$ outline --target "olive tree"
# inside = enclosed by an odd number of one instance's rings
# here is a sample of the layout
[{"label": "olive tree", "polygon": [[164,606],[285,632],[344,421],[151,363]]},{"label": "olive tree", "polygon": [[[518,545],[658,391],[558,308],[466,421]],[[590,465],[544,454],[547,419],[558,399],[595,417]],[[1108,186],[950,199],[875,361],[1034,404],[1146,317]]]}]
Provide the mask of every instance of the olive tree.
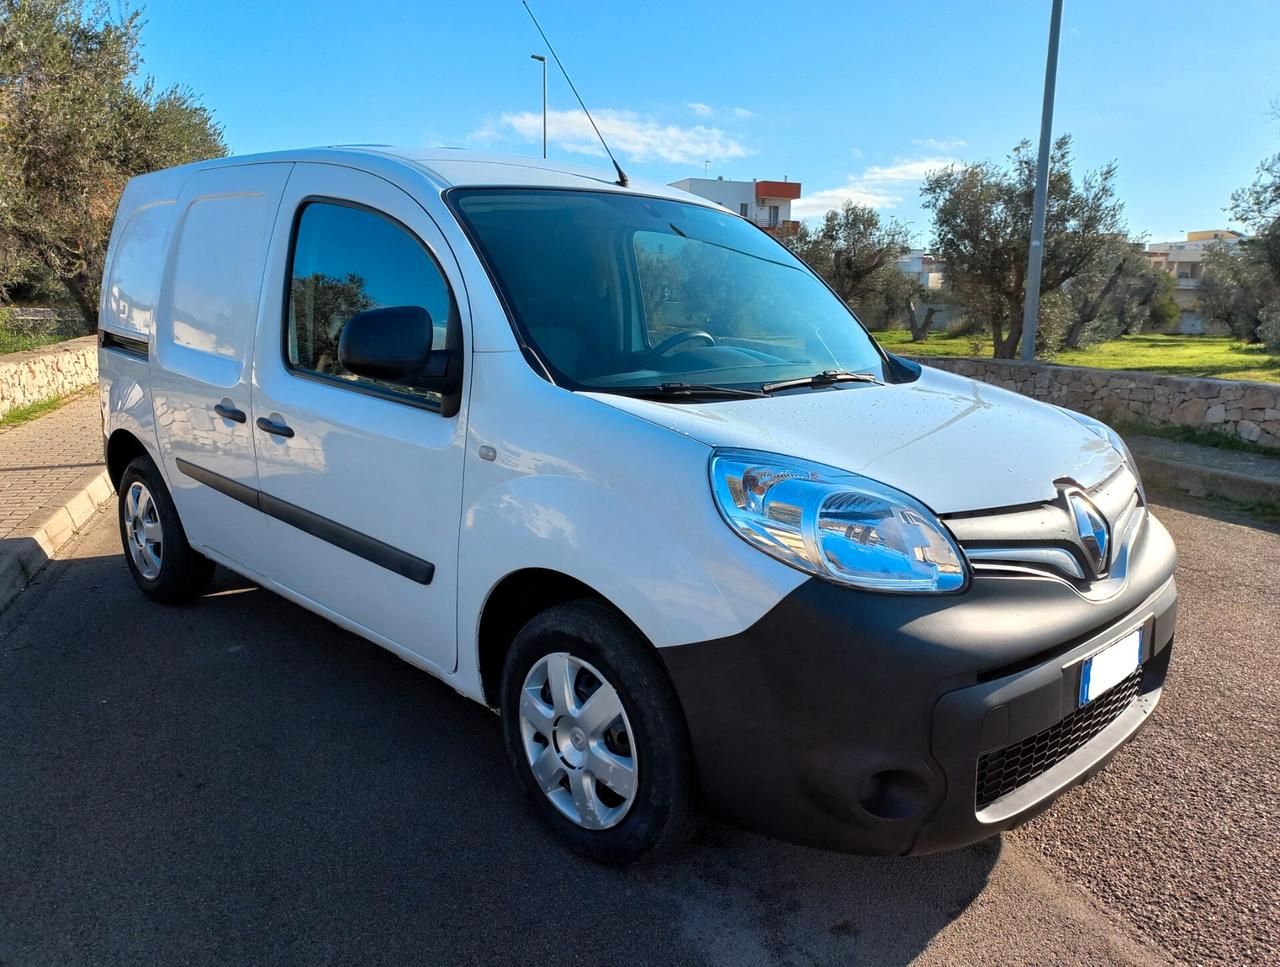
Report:
[{"label": "olive tree", "polygon": [[[1265,341],[1271,351],[1280,350],[1280,343],[1274,335],[1280,315],[1280,153],[1261,161],[1252,184],[1234,192],[1228,209],[1232,216],[1248,228],[1251,235],[1234,251],[1221,250],[1206,267],[1203,285],[1211,287],[1205,305],[1211,313],[1229,324],[1238,337],[1249,342]],[[1280,99],[1272,105],[1273,116],[1280,121],[1280,103]]]},{"label": "olive tree", "polygon": [[[1021,339],[1036,162],[1032,146],[1025,140],[1015,148],[1004,166],[990,162],[956,165],[931,173],[921,188],[924,207],[933,213],[934,253],[944,261],[949,285],[973,318],[983,320],[991,329],[996,358],[1014,358]],[[1110,164],[1076,178],[1072,171],[1071,137],[1064,134],[1054,144],[1050,160],[1041,293],[1047,297],[1095,263],[1104,249],[1123,234],[1122,206],[1115,194],[1116,165]]]},{"label": "olive tree", "polygon": [[71,0],[0,0],[0,253],[11,252],[52,274],[65,288],[87,324],[96,318],[100,280],[115,207],[125,182],[135,174],[226,154],[222,131],[190,91],[177,86],[157,91],[152,79],[139,76],[140,17],[136,11],[111,15],[106,4]]},{"label": "olive tree", "polygon": [[905,226],[893,220],[884,221],[875,209],[848,201],[838,210],[829,210],[816,228],[810,228],[802,222],[796,232],[780,237],[783,242],[829,284],[846,303],[857,306],[883,301],[886,289],[897,282],[895,275],[901,274],[896,265],[897,257],[908,250],[909,233]]},{"label": "olive tree", "polygon": [[1227,326],[1235,337],[1246,343],[1260,342],[1259,328],[1269,307],[1280,306],[1280,285],[1266,262],[1256,254],[1258,250],[1249,245],[1227,246],[1219,241],[1207,246],[1199,294],[1202,308],[1208,317]]},{"label": "olive tree", "polygon": [[1073,314],[1064,336],[1063,345],[1068,348],[1078,348],[1096,342],[1140,332],[1147,328],[1168,328],[1175,324],[1181,312],[1173,298],[1174,281],[1168,273],[1144,254],[1142,243],[1119,236],[1101,248],[1098,257],[1063,287],[1072,302]]}]

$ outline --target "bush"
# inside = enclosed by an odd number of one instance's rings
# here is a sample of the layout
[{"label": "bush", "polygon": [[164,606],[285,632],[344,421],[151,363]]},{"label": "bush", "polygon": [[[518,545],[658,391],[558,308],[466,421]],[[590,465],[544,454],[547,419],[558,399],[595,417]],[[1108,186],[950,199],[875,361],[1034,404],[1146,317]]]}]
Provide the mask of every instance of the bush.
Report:
[{"label": "bush", "polygon": [[18,311],[0,306],[0,354],[26,351],[84,334],[78,316],[73,312],[65,316],[38,318],[20,315]]},{"label": "bush", "polygon": [[1052,361],[1063,346],[1068,331],[1075,316],[1075,310],[1069,295],[1065,292],[1060,290],[1047,293],[1040,301],[1036,340],[1036,358]]},{"label": "bush", "polygon": [[1158,332],[1169,332],[1176,331],[1181,315],[1181,310],[1174,299],[1166,297],[1167,298],[1158,298],[1152,302],[1149,311],[1149,325],[1152,330]]},{"label": "bush", "polygon": [[1258,335],[1267,352],[1274,355],[1280,355],[1280,303],[1272,303],[1263,309],[1260,314],[1261,321],[1258,328]]}]

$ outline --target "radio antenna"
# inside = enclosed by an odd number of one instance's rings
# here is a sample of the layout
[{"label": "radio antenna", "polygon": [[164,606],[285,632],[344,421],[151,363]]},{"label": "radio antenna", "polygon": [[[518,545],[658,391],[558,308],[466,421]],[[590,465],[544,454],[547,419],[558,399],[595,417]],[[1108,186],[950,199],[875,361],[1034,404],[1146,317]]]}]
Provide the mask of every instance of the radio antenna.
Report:
[{"label": "radio antenna", "polygon": [[627,176],[612,153],[563,64],[552,46],[541,26],[526,0],[521,1],[556,63],[578,101],[606,152],[618,175],[617,184],[623,187],[629,187],[629,181]]}]

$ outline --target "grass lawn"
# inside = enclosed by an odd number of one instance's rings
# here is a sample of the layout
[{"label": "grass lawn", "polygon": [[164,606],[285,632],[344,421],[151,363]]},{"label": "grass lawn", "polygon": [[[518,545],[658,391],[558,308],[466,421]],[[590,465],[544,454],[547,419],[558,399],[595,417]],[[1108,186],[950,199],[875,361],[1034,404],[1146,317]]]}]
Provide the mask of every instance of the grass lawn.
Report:
[{"label": "grass lawn", "polygon": [[[1124,337],[1081,350],[1066,350],[1053,359],[1058,364],[1135,370],[1181,376],[1197,376],[1244,380],[1280,382],[1280,358],[1270,356],[1259,346],[1247,346],[1229,337],[1201,336],[1141,335]],[[873,333],[875,338],[890,351],[906,355],[963,357],[973,355],[970,338],[933,334],[925,343],[913,343],[905,329]],[[990,358],[992,344],[986,341],[980,355]]]},{"label": "grass lawn", "polygon": [[28,334],[16,332],[0,325],[0,355],[30,350],[62,341],[68,338],[65,334],[51,333]]},{"label": "grass lawn", "polygon": [[87,390],[79,390],[72,393],[31,404],[11,409],[0,420],[0,429],[5,429],[28,422],[55,410],[70,401],[87,392]]}]

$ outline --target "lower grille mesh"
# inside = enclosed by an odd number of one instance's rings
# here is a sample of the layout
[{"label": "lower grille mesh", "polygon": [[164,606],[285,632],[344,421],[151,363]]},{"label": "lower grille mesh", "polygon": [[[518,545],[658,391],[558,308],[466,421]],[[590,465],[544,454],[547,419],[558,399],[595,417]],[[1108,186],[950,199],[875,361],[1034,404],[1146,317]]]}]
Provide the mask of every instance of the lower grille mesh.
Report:
[{"label": "lower grille mesh", "polygon": [[1141,666],[1128,677],[1092,701],[1041,732],[1009,746],[983,754],[978,758],[976,807],[979,811],[1042,774],[1081,748],[1121,715],[1138,693],[1143,673]]}]

